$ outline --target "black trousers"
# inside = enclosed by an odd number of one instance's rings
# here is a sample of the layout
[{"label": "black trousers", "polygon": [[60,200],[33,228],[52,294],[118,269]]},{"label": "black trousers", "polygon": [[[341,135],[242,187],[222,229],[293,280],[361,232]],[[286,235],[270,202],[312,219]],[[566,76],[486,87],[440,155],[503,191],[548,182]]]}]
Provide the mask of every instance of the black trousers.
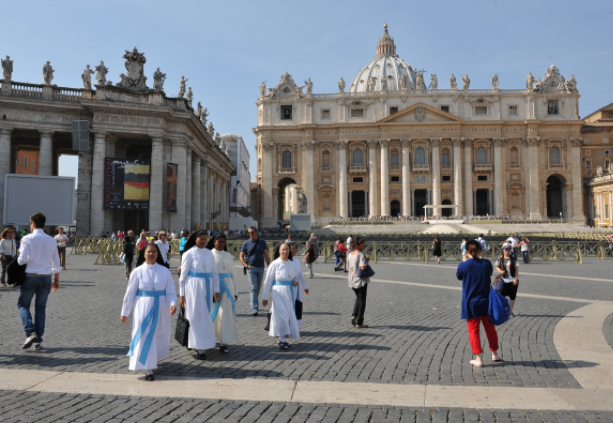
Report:
[{"label": "black trousers", "polygon": [[13,256],[5,255],[6,261],[0,260],[1,262],[1,274],[0,283],[5,284],[7,283],[8,279],[7,269],[8,265],[12,260]]},{"label": "black trousers", "polygon": [[362,325],[364,321],[364,316],[366,304],[367,290],[367,285],[362,286],[364,287],[358,288],[351,288],[356,296],[356,298],[353,311],[352,316],[356,317],[356,322],[358,325]]}]

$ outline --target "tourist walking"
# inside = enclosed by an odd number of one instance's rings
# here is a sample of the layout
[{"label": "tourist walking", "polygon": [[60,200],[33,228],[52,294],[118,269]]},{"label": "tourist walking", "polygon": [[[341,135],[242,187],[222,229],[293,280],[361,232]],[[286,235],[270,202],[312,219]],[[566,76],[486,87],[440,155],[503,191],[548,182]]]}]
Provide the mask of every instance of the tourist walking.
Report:
[{"label": "tourist walking", "polygon": [[370,281],[368,277],[360,277],[358,273],[359,270],[365,271],[369,264],[370,258],[363,253],[366,246],[365,239],[357,236],[353,244],[354,250],[347,256],[348,278],[349,287],[354,293],[356,297],[351,320],[352,325],[356,328],[369,328],[364,323],[364,316],[366,304],[367,288]]},{"label": "tourist walking", "polygon": [[476,239],[479,243],[480,245],[480,249],[482,253],[482,257],[488,257],[489,259],[489,251],[487,243],[483,237],[483,234],[478,234],[478,238]]},{"label": "tourist walking", "polygon": [[8,266],[16,255],[17,249],[16,251],[15,230],[11,227],[6,227],[2,232],[0,236],[1,273],[0,282],[0,286],[5,287],[11,283],[8,276],[7,271]]},{"label": "tourist walking", "polygon": [[[123,257],[123,261],[125,265],[125,271],[126,279],[129,279],[131,274],[134,262],[134,258],[135,246],[133,239],[133,237],[129,235],[131,231],[130,231],[123,241],[122,251]],[[161,255],[160,258],[161,261]]]},{"label": "tourist walking", "polygon": [[182,256],[185,251],[185,246],[188,240],[188,237],[186,233],[182,232],[179,244],[179,251],[180,257],[182,260]]},{"label": "tourist walking", "polygon": [[269,335],[273,337],[278,337],[278,345],[280,349],[287,350],[290,346],[286,340],[286,336],[295,339],[299,339],[300,335],[299,328],[295,313],[295,297],[294,288],[300,285],[298,279],[298,273],[294,264],[289,245],[282,243],[279,248],[279,258],[273,261],[269,266],[264,283],[262,299],[263,306],[268,306],[268,298],[272,298]]},{"label": "tourist walking", "polygon": [[[291,242],[287,244],[290,246],[290,251],[292,256],[292,260],[296,269],[299,285],[294,287],[295,293],[295,298],[303,307],[304,301],[303,292],[308,295],[309,291],[303,271],[301,265],[300,261],[297,257],[297,246],[295,242]],[[303,320],[303,310],[296,308],[296,316],[298,327],[302,328]]]},{"label": "tourist walking", "polygon": [[238,289],[234,281],[236,280],[234,260],[231,254],[227,253],[226,242],[226,235],[220,233],[209,239],[206,248],[212,251],[215,261],[219,277],[219,281],[221,300],[214,304],[212,312],[212,319],[214,324],[216,340],[220,345],[219,349],[223,353],[230,353],[228,345],[240,342],[239,334],[236,323],[236,302],[238,299]]},{"label": "tourist walking", "polygon": [[167,232],[161,230],[158,234],[158,239],[156,242],[160,251],[161,256],[164,262],[164,266],[168,269],[170,268],[170,244],[167,240]]},{"label": "tourist walking", "polygon": [[310,241],[306,241],[306,251],[305,256],[303,260],[304,261],[309,272],[309,279],[312,279],[314,276],[313,269],[313,265],[316,259],[316,255],[315,250],[313,246]]},{"label": "tourist walking", "polygon": [[432,253],[435,258],[436,258],[437,264],[440,264],[440,259],[442,255],[442,242],[439,236],[437,235],[436,235],[433,241],[432,246]]},{"label": "tourist walking", "polygon": [[157,362],[168,355],[171,331],[171,321],[170,316],[176,313],[176,289],[171,273],[164,265],[157,244],[151,243],[144,248],[145,262],[132,271],[124,299],[120,318],[123,324],[127,323],[129,314],[134,308],[134,315],[132,325],[132,339],[128,354],[130,358],[129,371],[145,370],[145,381],[154,381],[153,370],[157,368]]},{"label": "tourist walking", "polygon": [[348,252],[352,252],[353,248],[353,236],[350,234],[346,241],[346,247]]},{"label": "tourist walking", "polygon": [[[57,242],[43,231],[46,221],[46,217],[43,213],[37,212],[30,217],[30,225],[32,233],[22,238],[19,250],[19,256],[17,261],[19,265],[26,265],[26,281],[21,285],[17,303],[24,330],[26,334],[26,339],[22,348],[27,349],[34,345],[34,349],[41,351],[46,319],[46,306],[49,294],[59,289],[59,274],[61,269],[57,246]],[[35,296],[35,316],[33,320],[30,310],[31,302]]]},{"label": "tourist walking", "polygon": [[335,272],[337,271],[341,271],[348,272],[347,269],[347,256],[348,252],[341,239],[339,237],[339,242],[337,254],[338,262],[335,268]]},{"label": "tourist walking", "polygon": [[467,252],[463,259],[464,261],[458,265],[456,276],[458,280],[462,280],[461,319],[467,320],[469,340],[475,359],[470,361],[471,366],[479,367],[483,366],[483,351],[480,338],[480,323],[482,323],[485,330],[492,356],[492,361],[497,362],[503,360],[498,354],[499,347],[497,331],[494,325],[488,318],[489,300],[489,295],[491,287],[491,277],[493,270],[490,260],[480,258],[481,246],[477,240],[471,240],[466,243]]},{"label": "tourist walking", "polygon": [[219,279],[218,272],[213,253],[205,248],[207,240],[206,230],[199,230],[191,236],[186,245],[186,249],[182,258],[179,282],[180,286],[180,306],[185,308],[185,315],[190,324],[189,329],[188,348],[197,350],[197,359],[206,360],[205,350],[214,348],[216,344],[215,337],[215,330],[211,316],[213,292],[217,301],[220,301]]},{"label": "tourist walking", "polygon": [[338,254],[338,249],[339,243],[342,243],[342,239],[341,238],[337,238],[339,239],[336,239],[333,249],[336,260],[335,261],[335,267],[337,267],[339,262],[339,258],[337,252]]},{"label": "tourist walking", "polygon": [[466,255],[466,244],[468,239],[467,237],[463,237],[462,240],[461,247],[460,245],[461,250],[461,254],[462,258]]},{"label": "tourist walking", "polygon": [[504,282],[503,288],[501,292],[502,295],[509,298],[511,317],[515,317],[513,311],[519,284],[519,264],[516,257],[511,254],[512,250],[511,244],[505,244],[502,249],[503,253],[500,255],[495,264],[496,268]]},{"label": "tourist walking", "polygon": [[59,226],[58,233],[55,237],[57,244],[58,251],[60,259],[60,262],[62,270],[65,270],[66,254],[66,250],[67,244],[69,240],[68,236],[65,234],[63,228]]},{"label": "tourist walking", "polygon": [[316,235],[313,233],[310,234],[310,238],[308,241],[313,249],[314,253],[314,261],[316,261],[319,255],[318,245],[318,241]]},{"label": "tourist walking", "polygon": [[261,291],[264,274],[264,265],[270,265],[270,259],[267,245],[265,241],[259,239],[257,229],[251,226],[248,230],[249,240],[245,241],[241,247],[240,260],[244,267],[244,272],[247,276],[250,286],[250,303],[253,316],[257,316],[259,311],[259,295]]},{"label": "tourist walking", "polygon": [[520,243],[519,244],[521,251],[523,260],[525,264],[529,264],[529,239],[526,237],[522,237],[522,239]]}]

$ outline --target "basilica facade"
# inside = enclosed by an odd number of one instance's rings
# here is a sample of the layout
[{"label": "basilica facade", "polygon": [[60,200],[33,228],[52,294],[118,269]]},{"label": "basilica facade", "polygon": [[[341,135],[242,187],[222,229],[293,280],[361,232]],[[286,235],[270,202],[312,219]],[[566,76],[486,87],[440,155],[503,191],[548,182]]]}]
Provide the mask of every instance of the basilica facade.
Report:
[{"label": "basilica facade", "polygon": [[472,89],[468,75],[451,75],[442,87],[436,74],[426,75],[396,55],[396,46],[386,26],[373,59],[358,72],[350,82],[340,78],[338,93],[315,94],[310,78],[300,87],[287,72],[275,87],[261,86],[257,103],[258,125],[254,130],[256,137],[258,200],[262,227],[272,227],[289,219],[289,214],[297,211],[297,203],[304,205],[314,221],[363,216],[424,216],[424,206],[433,206],[429,215],[509,215],[535,219],[551,217],[584,221],[582,186],[581,153],[582,140],[578,104],[579,95],[574,76],[567,80],[553,64],[540,78],[528,73],[525,86],[514,90],[500,90],[498,75],[492,77],[490,88]]}]

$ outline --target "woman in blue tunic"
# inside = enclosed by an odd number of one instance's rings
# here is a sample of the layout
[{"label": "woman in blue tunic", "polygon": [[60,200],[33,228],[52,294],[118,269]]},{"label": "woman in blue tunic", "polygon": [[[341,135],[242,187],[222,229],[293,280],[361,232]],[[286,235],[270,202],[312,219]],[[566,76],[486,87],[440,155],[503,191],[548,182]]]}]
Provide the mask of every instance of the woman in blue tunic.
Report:
[{"label": "woman in blue tunic", "polygon": [[480,338],[480,322],[484,326],[492,356],[492,362],[503,361],[497,352],[499,348],[498,337],[495,326],[490,321],[487,315],[489,306],[489,292],[491,288],[491,278],[493,267],[489,259],[480,259],[481,248],[479,242],[472,240],[466,243],[465,247],[467,252],[457,269],[457,278],[462,281],[462,299],[461,318],[467,320],[469,339],[475,359],[469,362],[474,366],[479,367],[483,366],[483,351]]}]

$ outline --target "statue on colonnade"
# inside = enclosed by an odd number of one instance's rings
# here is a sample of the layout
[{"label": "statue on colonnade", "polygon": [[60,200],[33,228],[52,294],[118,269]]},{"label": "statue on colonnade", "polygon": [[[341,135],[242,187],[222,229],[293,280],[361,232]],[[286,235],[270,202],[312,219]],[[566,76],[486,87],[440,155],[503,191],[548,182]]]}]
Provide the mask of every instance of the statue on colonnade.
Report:
[{"label": "statue on colonnade", "polygon": [[0,61],[2,65],[3,74],[3,78],[5,81],[9,81],[12,79],[13,65],[13,60],[10,60],[10,58],[7,54],[6,59],[0,59]]},{"label": "statue on colonnade", "polygon": [[109,69],[105,66],[103,61],[101,60],[99,65],[95,68],[96,72],[96,78],[98,85],[105,85],[106,83],[106,76],[108,72]]},{"label": "statue on colonnade", "polygon": [[166,73],[161,72],[159,66],[153,76],[154,78],[154,89],[157,91],[163,91],[163,87],[166,77]]},{"label": "statue on colonnade", "polygon": [[183,98],[186,91],[186,83],[188,80],[189,79],[185,79],[183,75],[181,78],[180,85],[180,89],[178,94],[177,95],[178,98]]},{"label": "statue on colonnade", "polygon": [[91,90],[92,86],[91,75],[94,74],[94,70],[90,69],[90,65],[88,64],[85,69],[81,76],[82,77],[83,85],[86,90]]},{"label": "statue on colonnade", "polygon": [[43,66],[43,70],[44,84],[49,85],[51,84],[51,82],[54,78],[53,74],[54,70],[50,64],[50,61],[47,61],[45,65]]}]

